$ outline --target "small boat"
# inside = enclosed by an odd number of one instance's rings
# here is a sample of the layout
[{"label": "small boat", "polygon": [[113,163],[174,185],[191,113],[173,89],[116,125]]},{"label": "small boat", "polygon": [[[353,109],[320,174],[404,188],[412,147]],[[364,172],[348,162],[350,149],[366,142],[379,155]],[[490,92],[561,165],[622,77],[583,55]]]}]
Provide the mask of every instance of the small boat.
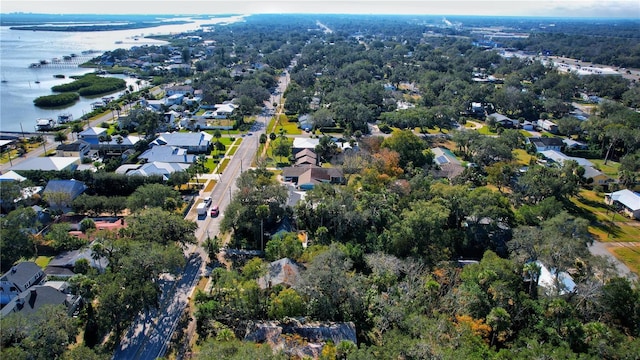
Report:
[{"label": "small boat", "polygon": [[63,58],[63,60],[68,61],[72,59],[72,56],[68,55],[64,55]]},{"label": "small boat", "polygon": [[49,64],[49,61],[44,59],[43,59],[39,61],[41,65],[44,65]]},{"label": "small boat", "polygon": [[29,68],[38,68],[42,65],[39,63],[31,63],[29,66]]},{"label": "small boat", "polygon": [[73,115],[70,113],[63,113],[58,115],[58,123],[61,124],[67,123],[73,121]]},{"label": "small boat", "polygon": [[117,41],[115,41],[115,44],[121,44],[124,42],[120,40]]}]

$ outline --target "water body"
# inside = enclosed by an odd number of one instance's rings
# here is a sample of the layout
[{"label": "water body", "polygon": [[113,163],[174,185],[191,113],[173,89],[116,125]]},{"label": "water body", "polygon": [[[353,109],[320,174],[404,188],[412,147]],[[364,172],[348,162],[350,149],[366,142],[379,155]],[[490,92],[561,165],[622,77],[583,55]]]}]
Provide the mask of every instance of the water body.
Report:
[{"label": "water body", "polygon": [[[91,104],[95,99],[81,97],[79,101],[69,107],[62,109],[42,109],[33,105],[33,100],[39,96],[54,94],[50,87],[73,81],[69,76],[84,74],[94,70],[80,68],[76,65],[107,51],[122,48],[128,49],[134,46],[167,44],[167,42],[143,38],[148,35],[177,34],[200,29],[202,24],[227,23],[243,20],[241,15],[203,20],[199,19],[187,24],[158,26],[144,29],[86,32],[59,32],[12,30],[5,26],[0,27],[0,77],[2,81],[0,85],[0,131],[33,131],[38,118],[55,118],[62,113],[71,113],[76,119],[91,111]],[[30,64],[39,62],[46,59],[50,64],[37,68],[29,68]],[[127,85],[136,83],[138,79],[118,76],[127,80]],[[57,74],[65,75],[64,79],[53,78]],[[77,55],[69,60],[64,60],[64,56],[70,56]],[[82,54],[90,50],[97,51],[90,54]],[[123,93],[116,93],[109,96],[118,96]]]}]

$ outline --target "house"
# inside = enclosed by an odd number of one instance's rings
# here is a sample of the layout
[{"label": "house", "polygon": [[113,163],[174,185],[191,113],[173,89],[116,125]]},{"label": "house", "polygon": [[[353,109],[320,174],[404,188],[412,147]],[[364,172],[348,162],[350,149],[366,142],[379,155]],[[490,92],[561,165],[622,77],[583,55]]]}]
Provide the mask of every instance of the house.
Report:
[{"label": "house", "polygon": [[183,103],[182,102],[184,97],[184,95],[180,94],[173,94],[175,95],[168,96],[165,100],[165,105],[168,106],[175,105],[175,104],[179,105]]},{"label": "house", "polygon": [[557,163],[561,165],[566,161],[575,161],[579,165],[585,167],[592,167],[595,165],[586,159],[578,157],[574,157],[568,156],[563,153],[559,151],[552,150],[539,151],[544,157]]},{"label": "house", "polygon": [[[549,295],[553,295],[557,294],[562,295],[573,292],[576,286],[576,285],[572,277],[567,272],[559,272],[555,269],[549,269],[539,260],[535,262],[539,270],[537,281],[538,286],[542,287]],[[557,282],[555,281],[557,276]]]},{"label": "house", "polygon": [[172,133],[161,133],[154,141],[150,143],[150,146],[172,146],[186,149],[188,153],[205,153],[210,149],[211,141],[213,137],[212,135],[205,132],[195,132],[183,133],[176,132]]},{"label": "house", "polygon": [[120,135],[115,135],[117,136],[112,136],[110,141],[106,142],[102,142],[96,145],[92,146],[95,149],[111,153],[115,152],[119,154],[127,150],[134,149],[136,144],[140,141],[140,137],[132,135],[128,135],[124,137]]},{"label": "house", "polygon": [[55,171],[69,170],[71,171],[75,170],[80,163],[80,157],[65,157],[51,156],[49,157],[36,157],[28,158],[10,168],[10,170],[18,171],[23,170],[32,170]]},{"label": "house", "polygon": [[307,114],[303,114],[305,115],[301,115],[298,119],[298,127],[303,130],[307,132],[311,131],[313,128],[315,123],[311,115]]},{"label": "house", "polygon": [[609,205],[618,206],[629,218],[640,220],[640,194],[627,189],[622,190],[606,194],[605,195],[605,203]]},{"label": "house", "polygon": [[530,131],[534,130],[534,123],[529,121],[524,121],[521,125],[522,129],[525,130]]},{"label": "house", "polygon": [[438,166],[438,170],[433,171],[436,178],[446,178],[450,180],[463,173],[464,169],[460,162],[454,154],[448,149],[440,147],[436,147],[431,149],[431,150],[434,155],[434,163]]},{"label": "house", "polygon": [[227,101],[220,104],[215,104],[213,110],[208,110],[203,113],[202,116],[205,119],[226,119],[230,117],[238,106],[233,103],[233,101]]},{"label": "house", "polygon": [[21,182],[27,179],[27,178],[20,175],[14,171],[8,171],[0,176],[0,182],[3,181],[14,181]]},{"label": "house", "polygon": [[554,134],[558,132],[558,126],[553,122],[549,120],[538,119],[537,123],[537,127],[541,129],[549,132]]},{"label": "house", "polygon": [[316,166],[317,164],[317,156],[314,151],[313,151],[309,149],[303,149],[302,151],[298,152],[295,156],[295,166]]},{"label": "house", "polygon": [[36,120],[36,131],[46,131],[54,129],[56,126],[56,122],[51,118],[40,118]]},{"label": "house", "polygon": [[52,259],[44,270],[45,274],[59,276],[65,273],[71,273],[71,276],[74,275],[74,268],[77,261],[83,259],[87,260],[90,266],[102,273],[105,271],[109,260],[102,256],[97,258],[90,248],[85,248],[83,249],[73,250],[64,252],[56,256]]},{"label": "house", "polygon": [[43,194],[49,203],[50,208],[55,209],[64,209],[70,206],[73,200],[85,191],[87,188],[83,182],[72,179],[70,180],[50,180],[44,190]]},{"label": "house", "polygon": [[553,150],[560,151],[565,144],[562,139],[553,137],[531,137],[527,138],[526,142],[535,145],[536,152],[540,152],[548,150]]},{"label": "house", "polygon": [[41,268],[34,262],[27,261],[21,262],[15,265],[3,275],[0,277],[0,281],[11,283],[19,292],[23,292],[33,286],[39,284],[45,275]]},{"label": "house", "polygon": [[303,268],[304,267],[291,259],[287,258],[282,258],[269,264],[267,274],[259,278],[257,281],[261,289],[266,289],[281,284],[291,287],[297,285],[300,279],[300,273]]},{"label": "house", "polygon": [[155,162],[154,162],[150,162],[141,165],[137,164],[134,165],[126,164],[116,169],[116,173],[122,173],[131,176],[162,176],[165,181],[167,181],[172,173],[176,172],[185,171],[189,168],[190,164],[184,163]]},{"label": "house", "polygon": [[606,186],[614,180],[607,175],[591,166],[584,166],[585,172],[583,176],[586,179],[591,179],[591,184],[594,185]]},{"label": "house", "polygon": [[303,190],[309,190],[321,183],[344,184],[345,180],[342,171],[336,168],[325,168],[314,166],[310,166],[306,167],[290,167],[284,168],[282,174],[284,181],[296,183],[298,189]]},{"label": "house", "polygon": [[74,313],[81,303],[81,298],[78,296],[69,295],[53,287],[47,286],[36,286],[21,293],[10,301],[0,312],[1,316],[4,317],[10,314],[19,312],[26,315],[32,314],[45,305],[64,305],[68,310],[69,315]]},{"label": "house", "polygon": [[179,85],[175,86],[170,86],[165,88],[165,91],[168,97],[169,96],[175,95],[177,94],[185,96],[188,94],[194,94],[194,89],[192,86],[186,85]]},{"label": "house", "polygon": [[562,140],[565,145],[567,149],[579,150],[583,150],[588,148],[588,145],[584,143],[572,139],[566,138]]},{"label": "house", "polygon": [[99,144],[100,137],[107,135],[107,129],[99,127],[90,127],[79,133],[78,132],[78,137],[91,145],[95,145]]},{"label": "house", "polygon": [[489,118],[493,118],[496,122],[498,124],[505,128],[514,128],[518,126],[519,125],[519,121],[517,120],[513,120],[504,115],[497,113],[493,113],[488,116]]},{"label": "house", "polygon": [[173,146],[153,146],[140,155],[138,159],[143,159],[147,162],[158,162],[181,163],[194,163],[196,160],[196,155],[191,154],[187,154],[187,150],[185,149]]},{"label": "house", "polygon": [[81,159],[88,157],[91,147],[89,143],[83,140],[79,140],[69,144],[63,144],[59,145],[56,149],[56,156],[63,157],[77,157]]}]

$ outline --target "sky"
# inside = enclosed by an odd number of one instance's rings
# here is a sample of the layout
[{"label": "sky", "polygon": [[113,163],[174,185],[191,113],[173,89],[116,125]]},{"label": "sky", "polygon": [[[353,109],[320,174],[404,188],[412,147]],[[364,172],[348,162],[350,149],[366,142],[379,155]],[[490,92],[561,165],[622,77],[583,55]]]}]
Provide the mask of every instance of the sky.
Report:
[{"label": "sky", "polygon": [[591,17],[598,18],[631,18],[640,19],[640,0],[456,0],[353,0],[349,1],[339,0],[241,0],[235,1],[229,0],[83,0],[0,0],[0,13],[23,12],[58,14],[93,14],[97,13],[108,14],[244,14],[277,13],[392,14],[459,15],[503,16]]}]

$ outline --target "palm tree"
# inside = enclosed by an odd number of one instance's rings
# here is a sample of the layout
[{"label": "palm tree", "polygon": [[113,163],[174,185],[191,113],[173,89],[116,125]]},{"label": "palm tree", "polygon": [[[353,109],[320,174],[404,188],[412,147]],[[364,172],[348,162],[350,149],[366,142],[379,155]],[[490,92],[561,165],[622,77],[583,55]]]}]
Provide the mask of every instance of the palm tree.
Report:
[{"label": "palm tree", "polygon": [[60,142],[60,144],[63,144],[67,139],[67,135],[62,131],[57,131],[54,136],[54,140]]},{"label": "palm tree", "polygon": [[81,123],[76,123],[72,125],[71,132],[76,134],[75,135],[76,141],[78,138],[78,133],[83,131],[83,127]]}]

